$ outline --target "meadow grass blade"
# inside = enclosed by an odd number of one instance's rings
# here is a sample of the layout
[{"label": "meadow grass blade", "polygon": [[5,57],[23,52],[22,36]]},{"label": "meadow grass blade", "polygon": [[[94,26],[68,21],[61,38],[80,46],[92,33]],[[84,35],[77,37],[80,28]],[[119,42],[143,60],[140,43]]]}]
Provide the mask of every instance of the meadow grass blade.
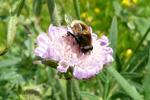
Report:
[{"label": "meadow grass blade", "polygon": [[13,43],[13,42],[15,38],[17,26],[18,20],[18,16],[19,16],[24,4],[25,0],[18,0],[18,2],[17,0],[13,6],[12,4],[12,7],[10,9],[11,13],[10,11],[10,18],[8,23],[7,36],[6,46],[4,50],[0,53],[0,57],[1,56],[8,52],[8,51]]},{"label": "meadow grass blade", "polygon": [[90,100],[100,100],[98,96],[97,98],[97,96],[92,94],[88,92],[83,92],[81,91],[80,93],[82,97],[88,98]]},{"label": "meadow grass blade", "polygon": [[[107,67],[108,72],[110,72],[112,76],[116,79],[119,84],[127,93],[127,94],[135,100],[142,100],[142,99],[141,95],[137,92],[136,88],[130,85],[113,67]],[[114,58],[116,54],[117,40],[117,34],[118,36],[117,31],[117,21],[116,17],[114,17],[112,22],[110,31],[109,38],[111,44],[110,45],[113,49],[114,51],[113,56]]]},{"label": "meadow grass blade", "polygon": [[126,80],[112,67],[108,67],[107,69],[111,74],[117,81],[119,84],[126,92],[131,98],[132,96],[132,99],[137,100],[142,100],[142,96],[137,92],[136,88],[130,85],[127,81],[128,80]]},{"label": "meadow grass blade", "polygon": [[78,0],[73,0],[74,4],[74,6],[77,18],[79,19],[77,20],[81,20],[80,14],[79,3],[78,5]]},{"label": "meadow grass blade", "polygon": [[118,35],[117,26],[117,19],[118,18],[114,17],[111,25],[109,36],[110,45],[108,46],[112,47],[113,51],[113,58],[115,59],[116,54],[117,40]]},{"label": "meadow grass blade", "polygon": [[122,69],[122,63],[120,57],[118,53],[116,53],[116,58],[117,70],[120,72]]},{"label": "meadow grass blade", "polygon": [[33,10],[32,8],[32,13],[37,16],[40,16],[42,8],[42,0],[33,0],[33,5],[32,6]]},{"label": "meadow grass blade", "polygon": [[145,97],[144,96],[145,100],[149,100],[150,98],[149,93],[150,95],[150,77],[149,79],[150,73],[150,48],[149,51],[149,58],[147,66],[146,74],[145,75],[143,87],[144,87],[145,95],[144,93]]},{"label": "meadow grass blade", "polygon": [[[137,69],[140,70],[136,67],[139,67],[137,66],[143,62],[145,62],[145,58],[147,61],[148,57],[147,57],[150,46],[149,42],[148,45],[145,47],[144,48],[142,51],[137,54],[135,58],[130,64],[127,71],[129,72],[133,72]],[[145,67],[143,65],[140,67]]]},{"label": "meadow grass blade", "polygon": [[130,63],[133,59],[133,58],[136,54],[136,53],[141,45],[142,45],[143,42],[147,36],[150,30],[150,25],[149,27],[144,35],[137,46],[136,47],[133,52],[133,54],[124,65],[124,69],[127,70],[128,68],[128,66],[126,65],[130,64]]}]

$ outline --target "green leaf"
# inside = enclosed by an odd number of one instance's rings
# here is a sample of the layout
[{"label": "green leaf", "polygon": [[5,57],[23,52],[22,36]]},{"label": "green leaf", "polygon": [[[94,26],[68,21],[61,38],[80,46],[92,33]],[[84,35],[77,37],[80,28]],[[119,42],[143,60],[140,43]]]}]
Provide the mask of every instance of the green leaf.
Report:
[{"label": "green leaf", "polygon": [[121,99],[122,100],[131,100],[131,99],[127,94],[120,91],[121,92],[118,92],[114,94],[110,97],[111,99],[112,100],[117,100],[119,97],[120,99],[119,100]]},{"label": "green leaf", "polygon": [[10,72],[4,73],[0,76],[0,81],[5,80],[9,80],[13,78],[17,73],[13,71],[12,72],[8,71]]},{"label": "green leaf", "polygon": [[[141,64],[141,60],[145,58],[148,54],[148,51],[150,47],[149,43],[140,53],[136,55],[136,57],[130,65],[127,71],[129,72],[133,71],[132,72],[136,69],[138,69],[136,67],[140,62]],[[143,67],[142,65],[141,67]]]},{"label": "green leaf", "polygon": [[115,10],[115,14],[120,17],[121,17],[121,14],[122,8],[118,2],[114,0],[113,3],[114,8]]},{"label": "green leaf", "polygon": [[130,83],[129,81],[130,85],[132,85],[141,93],[143,93],[144,90],[142,84],[138,83],[139,82],[130,81]]},{"label": "green leaf", "polygon": [[17,0],[13,6],[12,5],[10,17],[8,24],[7,39],[6,46],[4,50],[4,51],[1,52],[0,55],[1,56],[5,54],[6,52],[7,54],[7,52],[11,46],[14,40],[16,32],[17,27],[18,17],[21,11],[25,0],[18,0],[18,2]]},{"label": "green leaf", "polygon": [[[117,81],[120,85],[126,92],[127,94],[135,100],[142,100],[142,96],[139,94],[135,88],[136,87],[131,86],[117,71],[112,67],[107,67],[107,69],[111,74]],[[113,57],[115,57],[116,53],[117,41],[117,32],[118,34],[117,29],[117,20],[115,16],[113,19],[112,25],[111,23],[111,28],[109,36],[109,38],[111,45],[110,45],[114,51]]]},{"label": "green leaf", "polygon": [[53,25],[58,26],[60,26],[60,22],[59,17],[58,15],[56,6],[54,1],[56,0],[47,0],[48,9],[50,14],[51,22],[52,20]]},{"label": "green leaf", "polygon": [[99,97],[88,92],[83,92],[81,91],[80,93],[82,97],[86,98],[90,100],[100,100],[100,98]]},{"label": "green leaf", "polygon": [[[150,21],[148,19],[140,17],[135,17],[134,21],[137,27],[137,30],[142,34],[140,35],[144,36],[144,34],[147,30],[149,28],[150,24],[149,25]],[[150,40],[150,34],[145,38],[148,40]],[[150,33],[150,32],[149,31],[149,33]]]},{"label": "green leaf", "polygon": [[150,48],[149,51],[149,58],[147,66],[147,68],[144,80],[144,85],[143,83],[145,94],[145,100],[150,100],[150,95],[149,97],[150,89],[150,77],[149,79],[150,73]]},{"label": "green leaf", "polygon": [[42,0],[33,0],[33,8],[32,12],[37,16],[39,16],[41,12],[42,8]]},{"label": "green leaf", "polygon": [[23,75],[17,74],[12,78],[11,77],[10,82],[16,84],[18,84],[22,86],[25,85],[26,81],[25,80],[22,76]]},{"label": "green leaf", "polygon": [[117,70],[120,71],[122,70],[122,63],[120,57],[118,53],[116,53],[116,58]]},{"label": "green leaf", "polygon": [[9,18],[9,16],[5,15],[1,15],[0,18],[0,22],[8,22]]},{"label": "green leaf", "polygon": [[120,74],[122,75],[122,76],[127,79],[131,79],[140,77],[142,76],[138,73],[132,72],[124,72]]},{"label": "green leaf", "polygon": [[117,40],[118,33],[117,28],[117,19],[118,18],[114,17],[112,22],[109,35],[110,47],[112,47],[113,51],[113,57],[114,59],[116,54]]},{"label": "green leaf", "polygon": [[0,69],[4,67],[11,66],[12,66],[18,63],[19,62],[11,59],[6,59],[8,60],[1,60],[0,63]]},{"label": "green leaf", "polygon": [[138,93],[135,87],[130,85],[117,71],[112,67],[108,67],[107,69],[117,81],[120,85],[126,92],[127,94],[135,100],[142,100],[142,96]]}]

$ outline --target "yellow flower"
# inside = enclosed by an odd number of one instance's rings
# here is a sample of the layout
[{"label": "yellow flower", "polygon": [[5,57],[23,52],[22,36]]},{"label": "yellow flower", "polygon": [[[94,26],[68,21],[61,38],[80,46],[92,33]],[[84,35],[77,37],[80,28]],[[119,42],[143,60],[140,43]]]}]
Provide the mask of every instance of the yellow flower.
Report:
[{"label": "yellow flower", "polygon": [[100,13],[100,9],[99,8],[95,8],[94,11],[96,13]]},{"label": "yellow flower", "polygon": [[131,56],[133,52],[132,49],[128,49],[126,52],[126,56],[129,57]]},{"label": "yellow flower", "polygon": [[3,50],[3,47],[0,46],[0,51]]},{"label": "yellow flower", "polygon": [[85,12],[81,14],[82,19],[83,18],[86,18],[87,17],[87,13]]},{"label": "yellow flower", "polygon": [[96,25],[96,21],[93,21],[92,24],[92,26]]},{"label": "yellow flower", "polygon": [[132,3],[137,3],[139,1],[137,0],[131,0],[134,2]]},{"label": "yellow flower", "polygon": [[93,17],[87,16],[87,19],[90,23],[92,21]]},{"label": "yellow flower", "polygon": [[126,5],[130,7],[132,4],[130,1],[131,0],[122,0],[122,5]]},{"label": "yellow flower", "polygon": [[29,3],[33,2],[31,1],[33,0],[28,0]]},{"label": "yellow flower", "polygon": [[99,37],[102,37],[104,34],[105,33],[101,33],[100,32]]}]

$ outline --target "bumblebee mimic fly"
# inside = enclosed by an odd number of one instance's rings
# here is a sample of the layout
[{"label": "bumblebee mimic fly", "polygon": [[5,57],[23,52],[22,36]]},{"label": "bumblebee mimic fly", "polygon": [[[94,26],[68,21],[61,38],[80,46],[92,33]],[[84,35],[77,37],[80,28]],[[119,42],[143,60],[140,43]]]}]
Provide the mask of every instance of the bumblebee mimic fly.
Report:
[{"label": "bumblebee mimic fly", "polygon": [[72,30],[72,33],[68,31],[67,34],[70,35],[75,38],[76,41],[79,46],[81,51],[84,53],[85,53],[89,52],[93,50],[92,42],[92,38],[89,27],[82,21],[78,20],[74,20],[70,17],[72,16],[65,15],[65,20],[66,22]]}]

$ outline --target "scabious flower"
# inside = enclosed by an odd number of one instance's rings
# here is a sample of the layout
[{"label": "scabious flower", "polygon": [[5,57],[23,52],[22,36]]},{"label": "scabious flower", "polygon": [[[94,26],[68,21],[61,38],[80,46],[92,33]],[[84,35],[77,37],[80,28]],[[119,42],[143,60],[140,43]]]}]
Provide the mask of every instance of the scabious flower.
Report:
[{"label": "scabious flower", "polygon": [[48,34],[44,33],[41,33],[37,38],[37,42],[38,46],[34,51],[34,53],[44,59],[46,59],[53,60],[58,62],[57,70],[60,72],[65,73],[67,72],[69,68],[73,69],[72,75],[78,79],[86,79],[91,77],[99,73],[100,70],[108,63],[113,61],[114,60],[112,56],[113,52],[112,48],[108,47],[109,43],[108,39],[107,37],[103,35],[101,38],[97,39],[97,35],[94,33],[92,33],[92,30],[89,26],[92,37],[92,41],[93,49],[90,53],[85,54],[80,51],[79,48],[79,47],[74,37],[67,35],[67,31],[73,32],[72,31],[69,27],[67,28],[66,26],[56,27],[51,24],[49,28]]}]

